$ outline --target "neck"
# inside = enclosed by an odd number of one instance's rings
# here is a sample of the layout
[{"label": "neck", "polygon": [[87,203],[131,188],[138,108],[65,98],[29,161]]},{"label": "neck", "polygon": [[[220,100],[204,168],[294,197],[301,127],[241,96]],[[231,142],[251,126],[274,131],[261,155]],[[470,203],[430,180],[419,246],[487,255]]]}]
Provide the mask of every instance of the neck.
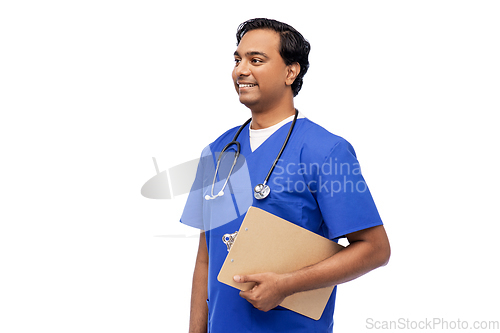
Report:
[{"label": "neck", "polygon": [[295,109],[292,101],[291,105],[282,106],[275,108],[269,109],[265,111],[256,111],[252,110],[252,116],[251,129],[262,129],[270,127],[295,114]]}]

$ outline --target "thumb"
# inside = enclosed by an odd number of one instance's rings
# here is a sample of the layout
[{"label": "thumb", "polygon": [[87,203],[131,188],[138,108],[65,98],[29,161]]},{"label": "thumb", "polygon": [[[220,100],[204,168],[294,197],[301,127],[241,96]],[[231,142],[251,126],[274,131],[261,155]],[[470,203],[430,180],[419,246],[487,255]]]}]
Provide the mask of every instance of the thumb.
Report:
[{"label": "thumb", "polygon": [[257,283],[261,280],[258,278],[258,274],[254,274],[252,275],[235,275],[233,278],[235,282],[240,283],[253,282],[257,282]]}]

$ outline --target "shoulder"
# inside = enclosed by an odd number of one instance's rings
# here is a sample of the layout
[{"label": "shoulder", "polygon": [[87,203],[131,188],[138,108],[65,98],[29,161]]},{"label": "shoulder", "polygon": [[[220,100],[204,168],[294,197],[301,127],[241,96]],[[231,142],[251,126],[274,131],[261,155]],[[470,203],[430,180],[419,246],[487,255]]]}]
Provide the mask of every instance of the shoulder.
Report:
[{"label": "shoulder", "polygon": [[304,153],[310,156],[314,156],[317,158],[326,157],[330,156],[336,152],[343,151],[348,151],[355,156],[355,152],[353,147],[346,139],[327,130],[323,127],[304,117],[302,120],[303,123],[301,127],[302,133],[301,137],[303,138],[301,148]]}]

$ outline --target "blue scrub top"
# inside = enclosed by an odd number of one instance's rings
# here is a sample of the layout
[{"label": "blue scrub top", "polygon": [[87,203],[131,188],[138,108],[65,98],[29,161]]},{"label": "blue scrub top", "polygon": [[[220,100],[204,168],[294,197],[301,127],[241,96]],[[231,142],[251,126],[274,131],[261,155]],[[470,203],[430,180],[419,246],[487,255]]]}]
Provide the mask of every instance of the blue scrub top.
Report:
[{"label": "blue scrub top", "polygon": [[[266,199],[258,200],[253,197],[253,187],[263,182],[287,135],[290,123],[284,125],[274,133],[252,153],[250,148],[248,124],[237,137],[241,145],[241,155],[225,190],[225,195],[212,200],[204,200],[205,195],[210,194],[219,152],[233,139],[238,127],[229,130],[203,150],[196,177],[181,219],[182,223],[205,230],[209,257],[208,297],[207,302],[209,310],[208,332],[291,332],[332,332],[336,290],[336,286],[321,318],[317,321],[281,307],[265,312],[256,309],[248,302],[239,296],[239,290],[218,282],[217,277],[228,252],[223,236],[238,231],[247,209],[251,206],[260,208],[327,238],[335,240],[353,232],[383,224],[362,174],[353,147],[344,139],[329,132],[306,118],[298,119],[288,143],[268,182],[271,192]],[[213,194],[219,193],[233,161],[232,154],[228,153],[222,160]]]}]

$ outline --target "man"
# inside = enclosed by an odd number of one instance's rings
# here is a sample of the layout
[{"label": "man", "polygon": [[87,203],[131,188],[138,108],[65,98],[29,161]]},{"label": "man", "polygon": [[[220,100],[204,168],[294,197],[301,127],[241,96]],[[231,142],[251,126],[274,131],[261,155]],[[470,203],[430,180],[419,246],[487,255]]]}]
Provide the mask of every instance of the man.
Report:
[{"label": "man", "polygon": [[[352,146],[345,140],[328,132],[301,115],[296,119],[292,131],[289,123],[298,116],[292,100],[302,87],[302,79],[308,68],[309,43],[293,28],[283,23],[266,19],[254,19],[241,24],[237,33],[237,48],[234,53],[235,65],[232,76],[240,102],[249,108],[252,116],[251,123],[243,127],[237,137],[244,160],[231,174],[231,159],[226,159],[226,167],[219,169],[219,154],[234,137],[239,127],[228,131],[207,147],[202,156],[193,189],[189,196],[181,221],[204,230],[201,234],[193,279],[190,321],[190,332],[272,332],[332,332],[336,286],[321,318],[317,321],[278,306],[284,298],[295,293],[340,284],[356,278],[388,262],[390,254],[390,247],[382,222],[363,178]],[[253,289],[243,292],[218,282],[217,276],[230,246],[226,241],[235,237],[244,216],[243,207],[251,205],[260,208],[332,240],[347,237],[349,244],[346,248],[324,261],[288,274],[266,273],[233,277],[236,282],[255,282]],[[281,146],[283,153],[267,181],[272,192],[262,200],[251,197],[249,204],[243,204],[253,192],[253,187],[265,179]],[[283,144],[289,134],[289,142]]]}]

